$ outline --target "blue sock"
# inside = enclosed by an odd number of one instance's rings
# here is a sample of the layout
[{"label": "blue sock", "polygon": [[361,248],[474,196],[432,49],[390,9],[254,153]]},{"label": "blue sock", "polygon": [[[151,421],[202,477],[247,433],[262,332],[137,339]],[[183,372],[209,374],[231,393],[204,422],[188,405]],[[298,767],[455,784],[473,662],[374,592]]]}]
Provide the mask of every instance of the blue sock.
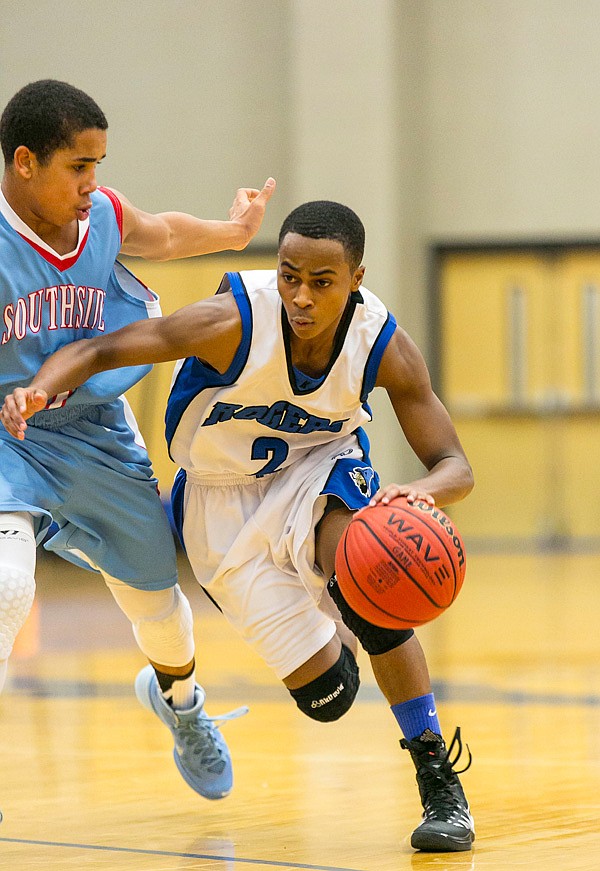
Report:
[{"label": "blue sock", "polygon": [[433,732],[441,735],[441,730],[436,711],[434,695],[431,693],[391,706],[391,710],[396,718],[405,738],[410,741],[421,735],[425,730],[429,729]]}]

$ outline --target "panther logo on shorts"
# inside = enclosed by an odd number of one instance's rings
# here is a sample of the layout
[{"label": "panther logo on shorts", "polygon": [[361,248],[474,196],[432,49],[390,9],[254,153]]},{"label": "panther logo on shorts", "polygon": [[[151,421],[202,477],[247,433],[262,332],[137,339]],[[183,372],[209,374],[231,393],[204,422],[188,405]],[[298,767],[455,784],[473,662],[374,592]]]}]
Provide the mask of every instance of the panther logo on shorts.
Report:
[{"label": "panther logo on shorts", "polygon": [[368,467],[356,467],[349,472],[349,473],[354,483],[363,496],[367,497],[371,495],[371,487],[375,473],[373,469]]}]

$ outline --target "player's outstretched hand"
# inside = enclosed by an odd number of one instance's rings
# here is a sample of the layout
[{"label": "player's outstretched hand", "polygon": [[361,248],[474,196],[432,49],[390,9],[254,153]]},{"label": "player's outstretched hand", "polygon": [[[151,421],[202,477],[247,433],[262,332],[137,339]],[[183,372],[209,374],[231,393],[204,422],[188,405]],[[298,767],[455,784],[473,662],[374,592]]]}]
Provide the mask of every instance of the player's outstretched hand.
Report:
[{"label": "player's outstretched hand", "polygon": [[405,497],[410,504],[418,500],[423,501],[432,506],[435,506],[435,500],[432,494],[422,487],[409,484],[403,485],[392,483],[380,488],[370,501],[369,505],[373,506],[379,503],[387,504],[394,499],[401,497]]},{"label": "player's outstretched hand", "polygon": [[43,390],[35,388],[17,388],[6,396],[0,414],[0,418],[6,430],[17,439],[23,440],[27,428],[26,419],[44,408],[48,399],[47,393]]},{"label": "player's outstretched hand", "polygon": [[244,248],[259,230],[263,220],[267,203],[275,190],[276,182],[270,176],[261,190],[248,188],[239,188],[229,211],[229,220],[240,224],[244,229],[246,238]]}]

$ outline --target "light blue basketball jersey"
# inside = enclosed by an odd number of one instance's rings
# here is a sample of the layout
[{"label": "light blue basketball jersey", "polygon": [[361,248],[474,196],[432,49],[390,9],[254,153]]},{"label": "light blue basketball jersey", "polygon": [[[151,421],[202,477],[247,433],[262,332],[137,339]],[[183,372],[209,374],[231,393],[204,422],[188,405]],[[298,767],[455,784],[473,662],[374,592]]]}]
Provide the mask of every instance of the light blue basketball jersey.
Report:
[{"label": "light blue basketball jersey", "polygon": [[[122,217],[120,203],[113,193],[100,188],[92,194],[92,207],[89,218],[79,224],[79,240],[75,251],[60,257],[22,222],[0,193],[0,403],[15,387],[28,385],[46,358],[65,344],[115,330],[133,321],[160,314],[157,297],[115,261],[121,246]],[[150,367],[129,367],[96,375],[72,394],[50,400],[49,404],[79,406],[108,401],[119,396],[147,372]]]},{"label": "light blue basketball jersey", "polygon": [[[159,498],[152,468],[136,423],[121,395],[152,367],[140,365],[98,374],[74,391],[50,398],[47,408],[31,417],[24,441],[16,440],[0,424],[0,512],[28,512],[34,517],[37,541],[42,542],[53,519],[59,529],[44,545],[66,559],[85,567],[98,567],[110,575],[142,589],[162,589],[173,585],[177,579],[176,554],[167,517]],[[0,401],[17,386],[27,386],[46,358],[65,344],[115,330],[131,322],[160,314],[158,297],[115,260],[121,246],[122,218],[120,202],[112,192],[101,189],[93,193],[89,219],[79,223],[79,238],[75,251],[60,257],[22,222],[0,193]]]}]

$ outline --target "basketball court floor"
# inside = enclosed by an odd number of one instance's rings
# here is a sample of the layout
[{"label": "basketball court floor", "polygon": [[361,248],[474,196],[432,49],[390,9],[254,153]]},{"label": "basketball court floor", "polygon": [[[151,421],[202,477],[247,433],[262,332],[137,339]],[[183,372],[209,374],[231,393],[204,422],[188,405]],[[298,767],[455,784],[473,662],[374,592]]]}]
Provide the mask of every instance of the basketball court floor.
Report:
[{"label": "basketball court floor", "polygon": [[399,731],[376,686],[366,657],[360,660],[363,685],[353,710],[337,724],[317,724],[300,715],[285,690],[204,599],[182,562],[183,585],[195,607],[199,676],[208,692],[208,714],[218,714],[247,703],[250,713],[223,726],[234,760],[234,793],[218,803],[197,797],[180,778],[172,761],[170,733],[134,698],[133,681],[144,660],[131,638],[129,625],[100,581],[51,557],[40,558],[38,609],[19,639],[8,688],[0,698],[0,805],[5,817],[0,829],[0,868],[12,871],[85,869],[112,871],[289,871],[403,871],[407,869],[505,871],[522,868],[547,871],[597,871],[600,867],[600,560],[596,555],[498,556],[470,554],[465,588],[451,610],[419,633],[428,657],[447,740],[459,724],[473,755],[472,767],[462,778],[476,820],[477,838],[472,853],[417,854],[408,841],[421,813],[411,760],[398,746]]}]

